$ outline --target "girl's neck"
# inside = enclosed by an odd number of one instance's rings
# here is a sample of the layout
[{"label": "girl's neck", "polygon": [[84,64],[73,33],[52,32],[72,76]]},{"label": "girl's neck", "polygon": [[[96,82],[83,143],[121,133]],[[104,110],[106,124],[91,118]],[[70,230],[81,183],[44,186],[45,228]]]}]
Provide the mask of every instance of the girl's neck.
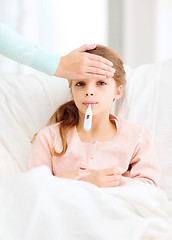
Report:
[{"label": "girl's neck", "polygon": [[108,116],[105,116],[105,115],[102,117],[97,116],[93,116],[92,122],[92,126],[90,131],[85,131],[83,127],[84,125],[84,118],[82,117],[80,117],[80,119],[79,123],[77,127],[77,131],[81,140],[81,141],[85,142],[98,141],[109,141],[113,139],[116,134],[117,130],[116,125],[109,120],[109,113]]}]

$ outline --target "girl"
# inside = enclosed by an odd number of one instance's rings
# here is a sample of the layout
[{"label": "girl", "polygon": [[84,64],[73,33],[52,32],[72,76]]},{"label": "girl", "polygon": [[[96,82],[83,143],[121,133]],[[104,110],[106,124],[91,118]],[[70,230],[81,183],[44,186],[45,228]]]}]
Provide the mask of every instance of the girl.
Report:
[{"label": "girl", "polygon": [[[29,168],[33,168],[42,165],[47,165],[55,176],[80,180],[89,182],[100,187],[115,187],[133,181],[139,181],[149,183],[157,186],[159,183],[159,168],[154,150],[149,133],[137,125],[129,122],[125,120],[109,114],[113,100],[118,100],[122,94],[122,89],[126,82],[124,69],[122,60],[118,54],[105,46],[97,45],[96,49],[87,51],[90,53],[99,55],[113,62],[113,66],[116,71],[113,77],[109,77],[105,81],[99,80],[94,80],[86,79],[81,81],[77,80],[69,80],[69,84],[72,94],[73,100],[60,106],[50,119],[47,127],[43,128],[36,136],[34,145],[29,160]],[[84,131],[84,119],[86,111],[89,105],[91,105],[92,113],[92,128],[88,131]],[[51,125],[54,120],[55,124]]]}]

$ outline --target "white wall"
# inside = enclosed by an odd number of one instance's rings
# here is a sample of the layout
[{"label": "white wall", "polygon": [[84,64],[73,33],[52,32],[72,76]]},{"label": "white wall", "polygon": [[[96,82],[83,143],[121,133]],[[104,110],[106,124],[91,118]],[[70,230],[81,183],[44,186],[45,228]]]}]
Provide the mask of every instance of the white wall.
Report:
[{"label": "white wall", "polygon": [[[20,14],[20,8],[19,8],[21,0],[12,0],[14,1],[8,0],[4,0],[6,1],[0,0],[0,21],[2,22],[12,29],[16,31],[19,31],[19,24],[20,18],[19,20]],[[11,60],[0,55],[0,73],[3,74],[3,73],[14,74],[18,72],[19,68],[18,64]]]},{"label": "white wall", "polygon": [[[172,58],[172,0],[71,0],[6,0],[4,1],[0,0],[0,20],[13,29],[17,31],[30,40],[53,52],[63,55],[85,43],[98,43],[108,45],[120,53],[126,64],[132,67],[138,66],[142,64],[158,61],[162,61],[168,58]],[[0,72],[9,74],[33,72],[33,70],[18,64],[4,57],[0,56]]]},{"label": "white wall", "polygon": [[122,35],[122,55],[125,63],[130,66],[134,67],[139,65],[158,61],[162,61],[172,57],[172,1],[170,0],[123,0],[123,6],[121,14],[121,27],[123,32]]},{"label": "white wall", "polygon": [[172,1],[170,0],[156,0],[156,44],[155,59],[159,61],[165,60],[169,58],[172,58]]},{"label": "white wall", "polygon": [[155,21],[155,11],[154,7],[156,0],[124,0],[123,9],[123,58],[125,63],[130,66],[134,66],[139,65],[145,63],[154,62],[155,42],[155,27],[154,29]]}]

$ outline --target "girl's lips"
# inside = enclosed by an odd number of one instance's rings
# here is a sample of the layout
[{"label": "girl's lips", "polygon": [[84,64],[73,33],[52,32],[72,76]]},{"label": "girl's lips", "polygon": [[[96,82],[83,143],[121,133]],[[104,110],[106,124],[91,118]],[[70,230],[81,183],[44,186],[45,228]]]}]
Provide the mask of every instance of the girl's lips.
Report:
[{"label": "girl's lips", "polygon": [[88,108],[89,104],[91,104],[91,108],[92,107],[97,104],[99,103],[97,102],[84,102],[83,104],[87,106]]}]

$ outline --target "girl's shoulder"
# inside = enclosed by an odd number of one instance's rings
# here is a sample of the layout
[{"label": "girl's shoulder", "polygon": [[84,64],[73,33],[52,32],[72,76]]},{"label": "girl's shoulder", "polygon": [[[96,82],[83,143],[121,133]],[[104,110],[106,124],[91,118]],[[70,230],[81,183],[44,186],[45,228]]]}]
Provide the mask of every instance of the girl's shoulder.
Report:
[{"label": "girl's shoulder", "polygon": [[42,136],[46,137],[47,138],[51,137],[50,138],[54,137],[53,138],[57,135],[59,135],[59,124],[61,123],[57,123],[44,127],[42,129],[41,128],[37,134],[37,136],[41,137]]},{"label": "girl's shoulder", "polygon": [[144,127],[136,123],[135,123],[123,118],[118,118],[118,121],[122,123],[123,127],[124,127],[134,130],[135,129],[139,131],[141,131],[145,128]]},{"label": "girl's shoulder", "polygon": [[145,130],[141,125],[134,123],[128,120],[121,117],[118,117],[114,115],[110,114],[109,119],[110,117],[111,122],[112,121],[114,120],[117,125],[117,127],[119,130],[123,129],[128,131],[131,132],[133,131],[136,132],[134,131],[139,132],[143,132],[141,131]]},{"label": "girl's shoulder", "polygon": [[128,120],[121,118],[117,118],[117,120],[122,132],[130,136],[138,138],[146,137],[151,138],[151,135],[149,131],[144,127],[143,126],[136,123],[134,123]]}]

